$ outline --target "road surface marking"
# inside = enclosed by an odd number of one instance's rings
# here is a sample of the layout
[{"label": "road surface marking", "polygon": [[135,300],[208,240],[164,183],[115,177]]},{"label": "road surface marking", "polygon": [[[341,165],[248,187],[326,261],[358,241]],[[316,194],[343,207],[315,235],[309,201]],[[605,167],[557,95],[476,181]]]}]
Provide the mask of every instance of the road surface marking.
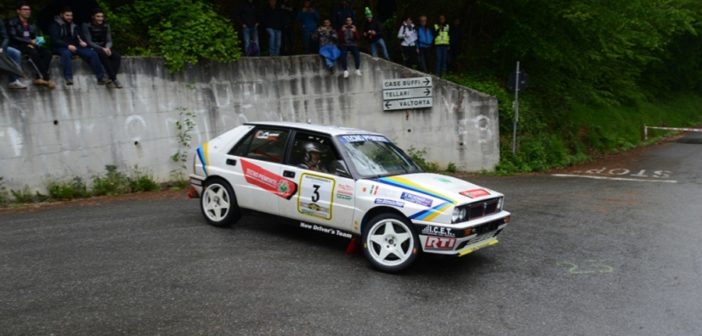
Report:
[{"label": "road surface marking", "polygon": [[647,179],[625,178],[618,177],[596,176],[590,175],[568,174],[552,174],[552,176],[557,177],[573,177],[593,179],[602,180],[626,181],[637,182],[642,182],[665,183],[672,183],[674,184],[679,182],[676,180],[655,180]]}]

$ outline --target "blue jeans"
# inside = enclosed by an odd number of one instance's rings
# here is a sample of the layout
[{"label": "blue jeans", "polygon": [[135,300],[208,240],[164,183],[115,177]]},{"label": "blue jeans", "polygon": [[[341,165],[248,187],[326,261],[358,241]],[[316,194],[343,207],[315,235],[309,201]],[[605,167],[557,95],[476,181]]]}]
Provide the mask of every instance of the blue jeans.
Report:
[{"label": "blue jeans", "polygon": [[[250,42],[252,41],[256,44],[257,48],[258,46],[256,56],[260,56],[260,45],[258,35],[258,31],[257,27],[247,27],[242,30],[244,45],[244,53],[248,52]],[[255,55],[246,55],[249,56],[253,56]]]},{"label": "blue jeans", "polygon": [[[12,59],[21,69],[21,56],[22,56],[20,51],[14,48],[8,46],[5,50],[5,52],[10,59]],[[9,82],[11,83],[18,79],[19,79],[19,77],[13,74],[9,74]]]},{"label": "blue jeans", "polygon": [[[105,77],[105,72],[98,55],[95,51],[89,48],[78,47],[75,54],[88,63],[92,69],[97,79],[100,80]],[[74,54],[67,48],[55,48],[53,52],[59,55],[63,70],[64,79],[69,80],[73,80],[72,58]]]},{"label": "blue jeans", "polygon": [[441,77],[443,73],[445,73],[447,69],[448,55],[448,46],[444,45],[437,45],[436,48],[436,76]]},{"label": "blue jeans", "polygon": [[383,58],[387,60],[389,60],[388,52],[383,38],[379,38],[379,39],[373,42],[370,42],[370,45],[371,53],[373,57],[377,57],[377,47],[378,49],[379,47],[382,52],[384,57]]},{"label": "blue jeans", "polygon": [[268,33],[269,39],[268,44],[269,42],[269,55],[272,56],[279,56],[280,54],[281,41],[282,31],[277,29],[267,28],[266,30]]}]

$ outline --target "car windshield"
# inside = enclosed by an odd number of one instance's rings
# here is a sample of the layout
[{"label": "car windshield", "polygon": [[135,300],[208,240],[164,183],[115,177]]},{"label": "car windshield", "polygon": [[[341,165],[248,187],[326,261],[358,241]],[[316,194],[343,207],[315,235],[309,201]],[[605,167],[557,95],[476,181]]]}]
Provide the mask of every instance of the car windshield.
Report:
[{"label": "car windshield", "polygon": [[375,178],[385,176],[405,174],[421,172],[421,169],[405,154],[385,137],[378,135],[342,135],[338,137],[343,149],[362,178]]}]

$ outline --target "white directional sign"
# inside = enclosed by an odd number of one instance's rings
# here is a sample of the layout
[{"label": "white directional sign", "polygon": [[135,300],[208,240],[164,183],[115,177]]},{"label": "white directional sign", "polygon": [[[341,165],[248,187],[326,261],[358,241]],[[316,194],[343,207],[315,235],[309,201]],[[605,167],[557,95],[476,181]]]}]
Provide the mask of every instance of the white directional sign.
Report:
[{"label": "white directional sign", "polygon": [[406,88],[427,87],[432,87],[432,77],[415,77],[413,78],[390,79],[383,81],[383,90],[392,89],[402,89]]},{"label": "white directional sign", "polygon": [[433,98],[429,97],[430,98],[415,98],[395,100],[388,100],[384,102],[383,106],[385,111],[393,110],[412,109],[429,108],[433,106]]},{"label": "white directional sign", "polygon": [[426,87],[424,88],[413,88],[393,90],[383,90],[383,96],[384,100],[405,99],[409,98],[432,97],[432,87]]},{"label": "white directional sign", "polygon": [[416,77],[412,78],[406,78],[383,80],[383,109],[386,111],[393,110],[412,109],[431,108],[433,105],[433,93],[432,86],[433,82],[431,77]]}]

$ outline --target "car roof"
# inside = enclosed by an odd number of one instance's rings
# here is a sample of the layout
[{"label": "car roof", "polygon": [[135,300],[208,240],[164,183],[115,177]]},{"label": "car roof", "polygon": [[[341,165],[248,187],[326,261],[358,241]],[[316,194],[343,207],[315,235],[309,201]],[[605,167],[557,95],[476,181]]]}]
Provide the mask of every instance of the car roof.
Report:
[{"label": "car roof", "polygon": [[273,126],[277,127],[297,129],[328,134],[332,136],[351,134],[372,134],[383,135],[379,133],[352,128],[336,126],[303,123],[291,122],[247,122],[244,124],[251,125]]}]

